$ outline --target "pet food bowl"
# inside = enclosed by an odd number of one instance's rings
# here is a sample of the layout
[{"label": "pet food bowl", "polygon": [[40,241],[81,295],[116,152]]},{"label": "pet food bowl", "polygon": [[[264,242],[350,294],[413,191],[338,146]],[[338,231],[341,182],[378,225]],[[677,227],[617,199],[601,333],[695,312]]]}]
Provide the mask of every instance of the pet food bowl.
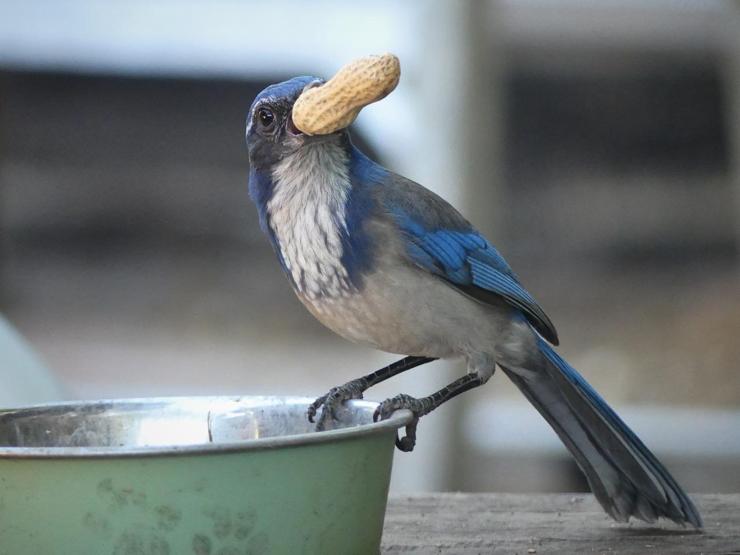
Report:
[{"label": "pet food bowl", "polygon": [[387,498],[396,430],[410,422],[411,412],[399,410],[386,421],[372,423],[376,402],[350,401],[331,430],[316,433],[305,415],[312,398],[243,396],[239,397],[191,397],[136,399],[55,404],[0,411],[0,555],[45,554],[136,555],[339,554],[378,553]]}]

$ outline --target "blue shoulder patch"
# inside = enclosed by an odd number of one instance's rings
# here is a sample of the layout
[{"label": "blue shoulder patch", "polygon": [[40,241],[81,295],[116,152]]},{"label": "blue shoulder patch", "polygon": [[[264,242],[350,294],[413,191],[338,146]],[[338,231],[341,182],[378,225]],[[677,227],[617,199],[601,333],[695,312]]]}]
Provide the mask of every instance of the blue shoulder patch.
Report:
[{"label": "blue shoulder patch", "polygon": [[361,284],[361,276],[370,267],[372,260],[372,243],[364,227],[365,219],[375,211],[374,200],[372,189],[386,177],[388,172],[370,159],[353,146],[349,144],[349,174],[351,185],[345,208],[345,222],[346,230],[342,233],[343,253],[341,262],[347,271],[350,279],[355,286],[359,288]]}]

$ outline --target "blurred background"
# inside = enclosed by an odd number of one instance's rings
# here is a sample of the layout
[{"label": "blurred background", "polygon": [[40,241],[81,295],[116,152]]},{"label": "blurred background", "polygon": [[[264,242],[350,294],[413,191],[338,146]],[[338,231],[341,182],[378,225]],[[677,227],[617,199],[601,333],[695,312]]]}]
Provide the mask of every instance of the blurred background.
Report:
[{"label": "blurred background", "polygon": [[[0,0],[0,311],[31,346],[21,354],[9,328],[0,355],[1,402],[6,406],[51,400],[192,394],[295,394],[312,396],[392,361],[395,357],[349,344],[317,324],[294,297],[258,227],[256,211],[248,199],[244,119],[254,95],[266,85],[302,73],[327,77],[354,57],[391,50],[402,59],[402,81],[394,94],[360,114],[352,136],[375,159],[446,196],[496,244],[557,325],[564,354],[593,384],[691,491],[740,492],[740,4],[729,1],[503,0],[499,2],[178,1]],[[417,451],[397,455],[392,487],[397,491],[571,491],[585,489],[584,480],[555,435],[503,376],[497,374],[485,387],[458,398],[422,420]],[[375,388],[368,396],[379,400],[396,393],[429,394],[465,370],[459,363],[436,362]]]}]

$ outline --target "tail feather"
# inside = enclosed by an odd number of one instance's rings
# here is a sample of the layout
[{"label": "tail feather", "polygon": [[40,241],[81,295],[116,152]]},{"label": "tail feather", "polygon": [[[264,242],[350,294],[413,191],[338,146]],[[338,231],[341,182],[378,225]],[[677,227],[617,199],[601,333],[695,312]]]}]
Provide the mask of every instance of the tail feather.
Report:
[{"label": "tail feather", "polygon": [[538,346],[544,361],[544,372],[521,374],[502,365],[503,370],[545,418],[571,452],[584,473],[596,497],[609,515],[620,521],[626,521],[632,516],[651,522],[662,516],[682,524],[687,522],[698,528],[702,528],[702,520],[695,506],[667,470],[582,376],[565,361],[543,340],[538,337]]}]

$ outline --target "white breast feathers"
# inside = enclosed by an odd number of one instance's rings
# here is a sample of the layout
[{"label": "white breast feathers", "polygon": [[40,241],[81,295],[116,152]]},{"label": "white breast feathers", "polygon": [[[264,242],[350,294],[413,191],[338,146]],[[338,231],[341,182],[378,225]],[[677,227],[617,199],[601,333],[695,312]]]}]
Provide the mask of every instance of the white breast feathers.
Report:
[{"label": "white breast feathers", "polygon": [[347,272],[341,262],[343,252],[342,233],[346,233],[345,206],[350,187],[347,156],[340,146],[327,142],[305,146],[278,163],[273,170],[273,194],[267,205],[270,223],[285,265],[298,291],[310,299],[341,296],[350,292],[352,288]]}]

